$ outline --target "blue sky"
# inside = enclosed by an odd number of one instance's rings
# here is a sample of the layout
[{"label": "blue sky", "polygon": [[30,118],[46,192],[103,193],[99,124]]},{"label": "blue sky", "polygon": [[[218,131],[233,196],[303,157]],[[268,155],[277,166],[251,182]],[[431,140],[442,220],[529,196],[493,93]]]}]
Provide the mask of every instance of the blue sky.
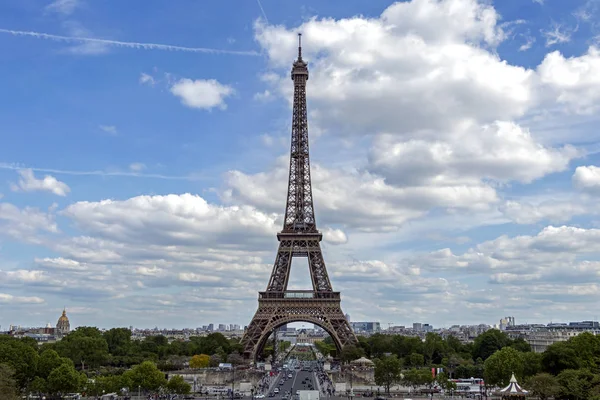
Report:
[{"label": "blue sky", "polygon": [[[11,0],[0,3],[0,130],[0,324],[42,325],[55,320],[66,305],[74,325],[192,327],[212,322],[247,324],[256,308],[256,293],[265,287],[275,254],[287,181],[291,83],[288,73],[295,55],[295,33],[304,32],[304,54],[309,63],[308,101],[316,211],[332,283],[344,296],[343,307],[354,319],[449,325],[457,323],[493,323],[508,314],[520,321],[541,322],[592,318],[598,300],[597,196],[599,187],[597,114],[600,104],[599,1],[523,0],[490,1],[452,0],[291,2],[270,0],[178,1],[176,5],[164,1]],[[307,271],[293,266],[292,285],[303,289],[309,283]]]}]

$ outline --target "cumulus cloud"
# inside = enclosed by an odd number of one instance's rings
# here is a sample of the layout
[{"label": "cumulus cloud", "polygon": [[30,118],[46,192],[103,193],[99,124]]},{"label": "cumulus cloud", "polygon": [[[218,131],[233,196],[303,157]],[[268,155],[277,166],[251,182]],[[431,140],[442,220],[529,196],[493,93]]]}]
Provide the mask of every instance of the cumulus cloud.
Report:
[{"label": "cumulus cloud", "polygon": [[534,141],[528,130],[510,122],[497,122],[487,126],[458,130],[445,141],[436,140],[413,139],[406,141],[398,140],[392,135],[382,135],[377,137],[371,152],[370,168],[386,177],[388,182],[397,182],[414,184],[427,182],[433,185],[437,182],[446,182],[465,183],[490,179],[500,182],[519,181],[527,184],[550,173],[566,170],[570,160],[579,155],[576,150],[568,146],[561,149],[555,149],[542,146]]},{"label": "cumulus cloud", "polygon": [[38,209],[31,207],[20,208],[10,203],[0,203],[0,235],[1,235],[31,243],[39,243],[40,241],[38,237],[40,233],[56,233],[59,231],[53,214],[44,212]]},{"label": "cumulus cloud", "polygon": [[18,171],[20,178],[17,184],[12,184],[10,188],[14,191],[22,191],[26,192],[39,191],[47,191],[60,196],[66,196],[70,191],[69,186],[63,182],[59,181],[55,177],[48,175],[41,179],[37,179],[31,169],[25,169]]},{"label": "cumulus cloud", "polygon": [[0,293],[0,303],[17,305],[18,304],[39,304],[44,303],[44,299],[36,296],[25,297],[21,296],[15,296],[10,294],[4,293]]},{"label": "cumulus cloud", "polygon": [[[264,237],[272,237],[276,231],[276,215],[261,212],[250,206],[235,206],[227,207],[211,204],[198,195],[187,194],[177,195],[172,194],[163,196],[140,196],[121,201],[115,200],[104,200],[97,202],[77,202],[69,206],[60,213],[71,219],[80,230],[87,234],[126,243],[170,245],[193,245],[224,246],[236,244],[248,240],[248,244],[264,241]],[[140,237],[139,230],[143,225],[145,234]]]},{"label": "cumulus cloud", "polygon": [[327,227],[322,230],[324,240],[328,243],[336,245],[339,244],[344,244],[348,242],[348,238],[343,230]]},{"label": "cumulus cloud", "polygon": [[591,114],[597,111],[600,104],[600,50],[592,45],[586,53],[580,56],[574,56],[567,58],[557,51],[547,54],[537,70],[542,82],[553,91],[558,102],[565,105],[574,112],[584,114]]},{"label": "cumulus cloud", "polygon": [[187,107],[201,109],[209,110],[216,107],[223,109],[227,108],[225,101],[226,98],[234,94],[234,90],[231,86],[222,84],[213,79],[205,80],[200,79],[196,80],[186,79],[181,79],[171,86],[170,90],[172,94],[180,98],[181,102]]},{"label": "cumulus cloud", "polygon": [[594,192],[600,192],[600,168],[596,166],[591,165],[589,166],[581,166],[577,167],[572,177],[573,184],[578,188],[582,190]]},{"label": "cumulus cloud", "polygon": [[535,204],[529,202],[507,201],[499,207],[500,211],[513,221],[519,224],[531,224],[543,221],[549,221],[555,223],[563,223],[569,221],[575,216],[589,214],[594,209],[590,205],[574,199],[566,200],[561,200],[553,199]]},{"label": "cumulus cloud", "polygon": [[[325,224],[337,224],[365,231],[379,231],[394,230],[408,220],[422,216],[434,208],[471,210],[484,209],[498,200],[495,190],[487,185],[479,184],[465,185],[461,183],[451,183],[432,186],[413,186],[399,187],[388,185],[383,178],[365,172],[330,169],[313,164],[311,179],[313,184],[313,197],[317,214]],[[237,171],[230,171],[226,177],[227,188],[222,192],[222,200],[238,204],[249,204],[272,211],[280,210],[285,201],[285,187],[287,180],[287,166],[281,162],[278,167],[268,172],[250,175]]]}]

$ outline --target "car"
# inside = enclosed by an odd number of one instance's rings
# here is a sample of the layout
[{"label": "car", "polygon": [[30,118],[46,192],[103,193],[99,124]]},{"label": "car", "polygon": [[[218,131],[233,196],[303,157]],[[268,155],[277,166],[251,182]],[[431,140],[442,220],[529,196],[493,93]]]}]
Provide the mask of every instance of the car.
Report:
[{"label": "car", "polygon": [[257,399],[264,399],[265,397],[265,395],[263,394],[260,394],[253,396]]},{"label": "car", "polygon": [[292,373],[288,374],[288,378],[292,378],[294,376],[291,374]]},{"label": "car", "polygon": [[285,381],[286,380],[280,380],[279,385],[284,385]]},{"label": "car", "polygon": [[277,394],[278,392],[279,394],[279,388],[276,388],[272,391]]}]

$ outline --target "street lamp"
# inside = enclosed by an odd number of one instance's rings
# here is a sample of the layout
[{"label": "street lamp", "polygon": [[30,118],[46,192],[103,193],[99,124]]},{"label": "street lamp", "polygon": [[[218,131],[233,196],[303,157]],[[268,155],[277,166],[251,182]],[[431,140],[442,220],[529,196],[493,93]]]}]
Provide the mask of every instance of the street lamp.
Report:
[{"label": "street lamp", "polygon": [[234,400],[234,392],[235,374],[235,366],[232,362],[232,377],[231,394],[231,400]]},{"label": "street lamp", "polygon": [[254,400],[254,388],[251,388],[251,399]]},{"label": "street lamp", "polygon": [[138,400],[141,398],[141,385],[138,385]]}]

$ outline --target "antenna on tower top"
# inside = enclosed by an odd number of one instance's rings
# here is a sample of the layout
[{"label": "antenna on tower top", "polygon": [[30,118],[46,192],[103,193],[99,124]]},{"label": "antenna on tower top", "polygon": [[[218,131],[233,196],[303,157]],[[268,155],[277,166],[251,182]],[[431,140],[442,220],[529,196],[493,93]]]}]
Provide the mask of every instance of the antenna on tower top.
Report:
[{"label": "antenna on tower top", "polygon": [[302,33],[298,33],[298,58],[301,59],[302,59],[301,44],[301,39]]}]

